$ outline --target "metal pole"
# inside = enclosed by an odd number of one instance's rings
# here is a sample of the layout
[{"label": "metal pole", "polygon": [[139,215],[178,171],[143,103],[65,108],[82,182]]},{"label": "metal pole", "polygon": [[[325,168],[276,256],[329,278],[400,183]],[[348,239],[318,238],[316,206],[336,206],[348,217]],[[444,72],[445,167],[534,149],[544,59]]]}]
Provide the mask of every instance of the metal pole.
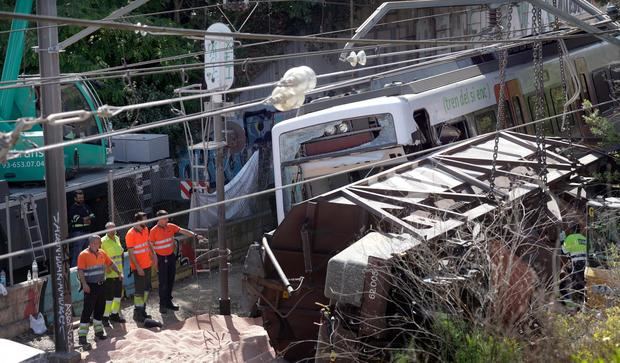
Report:
[{"label": "metal pole", "polygon": [[[221,315],[230,315],[231,311],[230,306],[230,300],[228,288],[228,253],[225,236],[225,205],[218,205],[218,235],[219,257],[220,291],[219,307]],[[216,193],[218,202],[224,201],[225,197],[224,157],[224,146],[219,144],[224,144],[224,137],[223,133],[224,125],[224,118],[220,115],[213,117],[214,127],[214,133],[215,141],[218,146],[216,152]],[[214,103],[213,108],[221,107]]]},{"label": "metal pole", "polygon": [[[61,147],[45,151],[45,172],[47,199],[47,208],[49,235],[51,240],[57,243],[67,238],[67,214],[66,205],[64,151]],[[70,353],[73,349],[73,333],[71,327],[71,298],[67,275],[68,269],[63,265],[66,261],[63,249],[60,245],[54,248],[54,255],[51,260],[53,273],[51,277],[54,300],[54,327],[55,347],[56,353]],[[41,78],[55,78],[60,76],[57,25],[39,20],[38,24],[39,62]],[[41,86],[41,111],[44,116],[62,111],[60,85],[56,83],[50,83]],[[44,145],[52,145],[63,141],[62,126],[56,125],[44,124]],[[47,16],[57,16],[56,0],[37,0],[37,14]]]},{"label": "metal pole", "polygon": [[[6,223],[7,245],[9,255],[12,251],[12,236],[10,216],[10,203],[9,205],[10,200],[8,194],[5,198],[5,205]],[[12,256],[9,259],[9,280],[11,287],[14,283],[13,270],[13,265]]]},{"label": "metal pole", "polygon": [[114,188],[113,183],[114,183],[114,179],[113,177],[114,173],[111,169],[108,174],[108,201],[109,217],[109,221],[114,222],[115,210],[114,192]]},{"label": "metal pole", "polygon": [[265,237],[263,237],[262,241],[262,245],[267,255],[272,263],[278,274],[288,293],[291,294],[293,293],[293,288],[292,288],[288,279],[282,269],[278,261],[275,257]]}]

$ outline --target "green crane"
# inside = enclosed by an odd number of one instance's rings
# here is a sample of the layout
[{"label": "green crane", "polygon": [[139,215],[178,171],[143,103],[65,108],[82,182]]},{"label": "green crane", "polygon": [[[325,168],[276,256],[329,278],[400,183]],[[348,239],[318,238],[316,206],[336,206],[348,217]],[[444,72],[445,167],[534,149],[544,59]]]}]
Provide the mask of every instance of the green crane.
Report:
[{"label": "green crane", "polygon": [[[25,86],[0,89],[0,132],[11,132],[17,119],[27,117],[36,117],[40,115],[39,92],[38,86]],[[23,80],[37,81],[37,77],[20,77],[19,73],[25,49],[25,32],[29,21],[17,19],[13,20],[0,81],[0,86],[18,85]],[[65,166],[69,177],[74,175],[79,169],[103,167],[109,163],[110,142],[106,139],[69,146],[64,149]],[[0,164],[0,178],[12,182],[40,182],[44,180],[45,163],[43,153],[31,153],[9,160],[4,164]],[[62,96],[63,111],[78,110],[95,110],[102,104],[91,84],[80,77],[65,75],[63,79]],[[90,136],[106,132],[109,128],[107,120],[95,115],[82,122],[68,125],[64,129],[64,140],[70,140]],[[43,128],[36,124],[31,130],[22,133],[13,150],[26,150],[36,145],[43,146]],[[15,13],[28,14],[32,12],[33,0],[18,0],[15,7]]]}]

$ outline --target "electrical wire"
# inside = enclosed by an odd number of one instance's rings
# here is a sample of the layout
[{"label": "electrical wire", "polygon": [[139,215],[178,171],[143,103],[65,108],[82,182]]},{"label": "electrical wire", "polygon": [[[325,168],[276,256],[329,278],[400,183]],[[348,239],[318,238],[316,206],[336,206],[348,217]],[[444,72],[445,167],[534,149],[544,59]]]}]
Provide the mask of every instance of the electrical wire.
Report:
[{"label": "electrical wire", "polygon": [[[441,150],[445,148],[457,146],[458,144],[470,141],[472,139],[467,139],[423,150],[410,153],[387,160],[383,160],[372,162],[352,168],[296,182],[291,183],[257,192],[227,199],[222,201],[186,209],[181,211],[167,214],[169,218],[172,218],[226,204],[270,194],[278,191],[315,182],[332,177],[379,166],[401,160],[406,161],[410,158]],[[24,250],[4,254],[0,255],[0,260],[17,257],[26,254],[30,254],[34,251],[43,250],[76,242],[82,240],[84,236],[78,237],[70,238],[57,242],[50,243]],[[127,224],[113,228],[98,231],[91,234],[102,235],[109,232],[124,230],[143,223],[150,223],[158,221],[158,216],[147,220]],[[548,121],[551,119],[563,116],[562,114],[558,114],[508,128],[503,129],[502,131],[510,131],[526,126]],[[612,100],[592,105],[592,109],[617,101]],[[607,153],[587,146],[581,145],[581,147],[609,156]],[[582,109],[579,109],[567,112],[567,114],[582,112]],[[494,134],[495,130],[488,133],[476,136],[481,137],[487,135]]]},{"label": "electrical wire", "polygon": [[[272,56],[268,56],[248,58],[224,62],[202,63],[189,63],[157,67],[151,67],[140,69],[127,69],[121,72],[122,66],[112,67],[119,70],[111,72],[114,75],[106,76],[92,76],[83,78],[86,80],[98,80],[120,78],[125,78],[129,76],[151,75],[165,73],[172,71],[182,71],[200,69],[207,65],[224,65],[229,64],[238,65],[246,63],[255,63],[253,59],[261,63],[261,59],[269,60],[282,59],[282,55],[276,55]],[[91,75],[98,74],[100,71],[86,71],[88,72],[77,73],[33,80],[29,79],[22,79],[0,82],[0,84],[9,84],[6,86],[0,86],[0,89],[6,89],[30,87],[46,84],[67,83],[71,83],[76,81],[75,77],[82,75]],[[342,50],[329,50],[325,51],[319,51],[307,52],[302,55],[288,55],[287,58],[293,58],[336,53],[340,53]],[[159,60],[144,61],[143,64],[148,63],[156,63],[165,60],[173,60],[188,57],[195,57],[204,53],[202,52],[196,52],[185,55],[181,55],[173,56]],[[368,56],[370,59],[385,56],[394,56],[409,53],[415,53],[419,50],[409,50],[400,52],[386,53]],[[420,48],[422,52],[428,52],[451,48],[454,46],[436,46],[438,47]],[[533,38],[528,38],[521,41],[519,45],[528,44],[525,42],[533,42]],[[373,46],[351,48],[356,50],[363,49],[373,49]],[[152,70],[157,69],[166,69],[166,71],[156,72]],[[557,39],[566,39],[572,36],[567,35]],[[590,36],[589,34],[585,34],[580,36]],[[617,33],[616,29],[610,32]]]},{"label": "electrical wire", "polygon": [[[97,26],[103,28],[136,31],[145,31],[153,35],[170,36],[189,36],[230,37],[238,39],[255,40],[281,40],[318,43],[347,43],[352,42],[364,44],[392,44],[415,45],[438,45],[443,44],[464,45],[483,44],[506,43],[510,44],[517,43],[529,42],[529,40],[520,39],[502,40],[471,40],[467,41],[449,40],[421,40],[367,39],[357,39],[353,40],[346,38],[313,37],[305,36],[246,33],[239,32],[235,33],[208,32],[203,30],[158,26],[143,26],[106,20],[92,20],[52,16],[47,16],[27,14],[20,14],[0,11],[0,18],[21,19],[50,23],[71,24],[83,26]],[[538,40],[556,40],[560,37],[549,37],[541,36]],[[594,35],[604,34],[597,31]]]},{"label": "electrical wire", "polygon": [[[181,118],[173,118],[149,123],[149,124],[131,128],[122,129],[78,139],[31,149],[15,151],[12,155],[23,155],[47,150],[55,148],[73,145],[85,142],[89,142],[133,132],[142,131],[188,121],[195,120],[200,118],[213,116],[225,112],[216,110],[204,113],[199,113]],[[250,86],[223,91],[211,92],[169,99],[155,101],[118,107],[112,106],[102,106],[99,111],[94,113],[103,113],[109,115],[114,116],[121,112],[125,112],[135,110],[142,108],[161,106],[187,100],[199,99],[210,96],[226,94],[233,92],[238,92],[252,90],[275,85],[279,82],[272,82],[259,85]],[[317,88],[306,93],[306,95],[323,92],[351,85],[354,82],[358,83],[362,80],[368,80],[374,78],[379,75],[388,75],[394,72],[399,72],[405,69],[411,69],[412,65],[393,70],[332,84]],[[245,104],[240,104],[225,111],[231,112],[241,110],[265,103],[266,100],[255,100]],[[348,70],[318,76],[317,78],[322,77],[346,74],[351,72],[355,72],[360,70]],[[412,66],[418,66],[429,65],[436,61],[436,58],[428,61],[417,64]],[[451,61],[459,58],[452,56],[446,56],[442,54],[441,56],[444,61]],[[455,55],[462,53],[463,55],[471,53],[473,50],[464,50],[466,51],[454,52]],[[369,67],[366,69],[373,69]]]}]

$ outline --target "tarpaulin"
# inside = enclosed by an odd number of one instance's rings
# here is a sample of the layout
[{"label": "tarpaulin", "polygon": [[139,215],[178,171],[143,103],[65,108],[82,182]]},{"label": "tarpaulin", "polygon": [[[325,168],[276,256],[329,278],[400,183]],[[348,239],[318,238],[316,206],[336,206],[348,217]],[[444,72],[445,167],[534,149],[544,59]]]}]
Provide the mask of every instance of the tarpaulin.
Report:
[{"label": "tarpaulin", "polygon": [[[226,200],[256,192],[258,189],[258,175],[259,155],[257,150],[239,172],[229,183],[225,185],[225,198]],[[189,221],[188,225],[191,230],[196,229],[205,229],[217,225],[217,207],[203,209],[190,213]],[[226,204],[226,220],[230,221],[241,218],[250,216],[254,207],[254,198],[249,198]],[[217,196],[215,192],[213,193],[193,193],[191,199],[191,208],[211,204],[217,202]]]}]

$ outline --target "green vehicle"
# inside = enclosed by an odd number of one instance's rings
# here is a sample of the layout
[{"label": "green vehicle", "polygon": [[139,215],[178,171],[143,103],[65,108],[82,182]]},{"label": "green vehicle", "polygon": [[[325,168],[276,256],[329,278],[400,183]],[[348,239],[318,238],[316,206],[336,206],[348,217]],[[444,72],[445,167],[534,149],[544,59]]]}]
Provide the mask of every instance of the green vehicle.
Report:
[{"label": "green vehicle", "polygon": [[[11,132],[16,124],[9,121],[21,118],[40,116],[40,99],[38,86],[29,86],[0,89],[0,132]],[[103,139],[71,146],[64,149],[64,159],[68,177],[74,176],[80,168],[100,168],[111,163],[110,139]],[[1,79],[2,85],[37,79],[36,77],[18,77],[25,46],[25,31],[19,31],[28,27],[28,21],[14,19],[9,38]],[[44,154],[40,152],[9,160],[6,164],[0,164],[0,178],[12,182],[39,182],[44,180],[45,171]],[[102,105],[91,84],[77,76],[73,77],[65,75],[67,82],[63,82],[61,93],[63,111],[80,110],[95,110]],[[92,115],[87,121],[64,126],[64,140],[70,140],[103,133],[111,129],[106,119]],[[22,133],[13,150],[24,150],[43,145],[43,129],[41,125],[35,125],[31,130]],[[21,0],[16,3],[15,12],[29,14],[32,10],[32,0]]]}]

